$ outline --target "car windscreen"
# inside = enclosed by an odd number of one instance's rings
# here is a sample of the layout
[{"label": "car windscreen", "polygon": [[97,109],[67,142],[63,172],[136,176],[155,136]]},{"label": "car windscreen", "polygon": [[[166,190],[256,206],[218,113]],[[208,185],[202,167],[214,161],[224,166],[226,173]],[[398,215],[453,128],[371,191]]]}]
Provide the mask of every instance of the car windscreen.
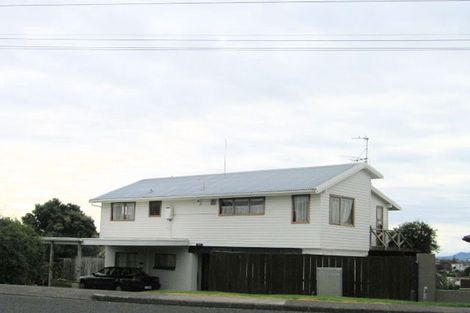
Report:
[{"label": "car windscreen", "polygon": [[141,270],[137,268],[122,268],[121,271],[121,276],[146,276],[146,274]]}]

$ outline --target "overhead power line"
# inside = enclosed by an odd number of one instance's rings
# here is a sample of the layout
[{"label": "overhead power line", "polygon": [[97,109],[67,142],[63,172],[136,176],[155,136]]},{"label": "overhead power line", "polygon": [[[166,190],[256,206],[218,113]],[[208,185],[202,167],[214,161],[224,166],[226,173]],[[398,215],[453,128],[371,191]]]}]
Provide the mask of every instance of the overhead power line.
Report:
[{"label": "overhead power line", "polygon": [[192,1],[194,0],[178,1],[171,0],[167,1],[147,1],[125,2],[73,2],[29,3],[8,3],[0,4],[0,8],[13,7],[66,7],[89,6],[133,6],[156,5],[238,5],[261,4],[309,4],[332,3],[412,3],[435,2],[469,2],[470,0],[220,0],[222,1],[212,0]]},{"label": "overhead power line", "polygon": [[394,51],[470,51],[470,46],[462,47],[451,46],[443,47],[429,47],[411,46],[389,47],[381,47],[377,46],[365,47],[289,47],[261,47],[235,47],[221,46],[217,47],[191,46],[134,46],[69,46],[47,45],[0,45],[0,49],[5,50],[46,50],[69,51],[84,51],[88,50],[93,51],[228,51],[241,52],[245,51],[278,52],[355,52]]},{"label": "overhead power line", "polygon": [[250,39],[244,38],[221,38],[217,39],[213,38],[173,38],[169,37],[163,38],[133,38],[129,37],[125,38],[83,37],[0,37],[0,40],[7,41],[78,41],[106,42],[130,42],[134,41],[141,42],[321,42],[400,42],[469,42],[470,38],[424,38],[379,39],[375,38],[357,39],[315,39],[307,38],[307,39],[263,38]]},{"label": "overhead power line", "polygon": [[234,38],[242,37],[253,38],[264,37],[344,37],[411,37],[417,37],[421,36],[426,37],[469,37],[470,33],[244,33],[246,34],[240,33],[68,33],[70,34],[62,33],[0,33],[0,36],[5,37],[19,37],[23,38],[50,37],[109,37],[236,37]]}]

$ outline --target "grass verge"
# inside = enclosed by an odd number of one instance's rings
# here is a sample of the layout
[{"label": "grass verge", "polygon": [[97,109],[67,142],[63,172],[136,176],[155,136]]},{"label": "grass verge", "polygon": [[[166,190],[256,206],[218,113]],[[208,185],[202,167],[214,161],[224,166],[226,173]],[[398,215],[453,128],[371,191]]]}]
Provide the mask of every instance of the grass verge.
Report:
[{"label": "grass verge", "polygon": [[167,295],[181,295],[207,297],[226,297],[266,299],[293,300],[319,302],[332,302],[347,303],[390,304],[400,304],[409,305],[426,306],[449,307],[470,307],[470,303],[454,303],[432,302],[422,302],[398,300],[383,299],[367,298],[320,296],[291,295],[283,294],[256,294],[236,293],[209,291],[190,291],[168,290],[159,290],[157,291],[149,291],[148,293]]}]

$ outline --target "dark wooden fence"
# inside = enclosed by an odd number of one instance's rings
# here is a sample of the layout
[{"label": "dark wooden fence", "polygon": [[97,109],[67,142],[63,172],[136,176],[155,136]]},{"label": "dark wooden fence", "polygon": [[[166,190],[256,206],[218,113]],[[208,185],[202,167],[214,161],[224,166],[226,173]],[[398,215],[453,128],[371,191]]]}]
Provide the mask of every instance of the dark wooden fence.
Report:
[{"label": "dark wooden fence", "polygon": [[316,294],[316,268],[321,267],[341,267],[343,275],[343,296],[397,299],[409,300],[417,289],[417,266],[415,256],[384,256],[350,257],[291,254],[257,254],[245,253],[211,252],[210,257],[208,289],[214,291],[223,291],[249,293],[288,294],[300,294],[309,295]]}]

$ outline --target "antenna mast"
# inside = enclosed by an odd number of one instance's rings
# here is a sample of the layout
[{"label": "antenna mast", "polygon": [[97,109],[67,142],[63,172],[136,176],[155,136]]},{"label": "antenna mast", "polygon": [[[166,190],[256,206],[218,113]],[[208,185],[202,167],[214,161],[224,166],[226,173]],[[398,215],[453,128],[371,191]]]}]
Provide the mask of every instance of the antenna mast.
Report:
[{"label": "antenna mast", "polygon": [[226,174],[226,169],[227,153],[227,138],[225,138],[225,142],[224,155],[224,174]]},{"label": "antenna mast", "polygon": [[[358,140],[364,140],[365,144],[365,148],[358,157],[353,159],[353,161],[357,162],[361,162],[368,163],[369,158],[368,160],[369,141],[369,137],[367,136],[358,136],[360,137],[355,137],[351,139]],[[365,157],[364,155],[365,153]]]}]

